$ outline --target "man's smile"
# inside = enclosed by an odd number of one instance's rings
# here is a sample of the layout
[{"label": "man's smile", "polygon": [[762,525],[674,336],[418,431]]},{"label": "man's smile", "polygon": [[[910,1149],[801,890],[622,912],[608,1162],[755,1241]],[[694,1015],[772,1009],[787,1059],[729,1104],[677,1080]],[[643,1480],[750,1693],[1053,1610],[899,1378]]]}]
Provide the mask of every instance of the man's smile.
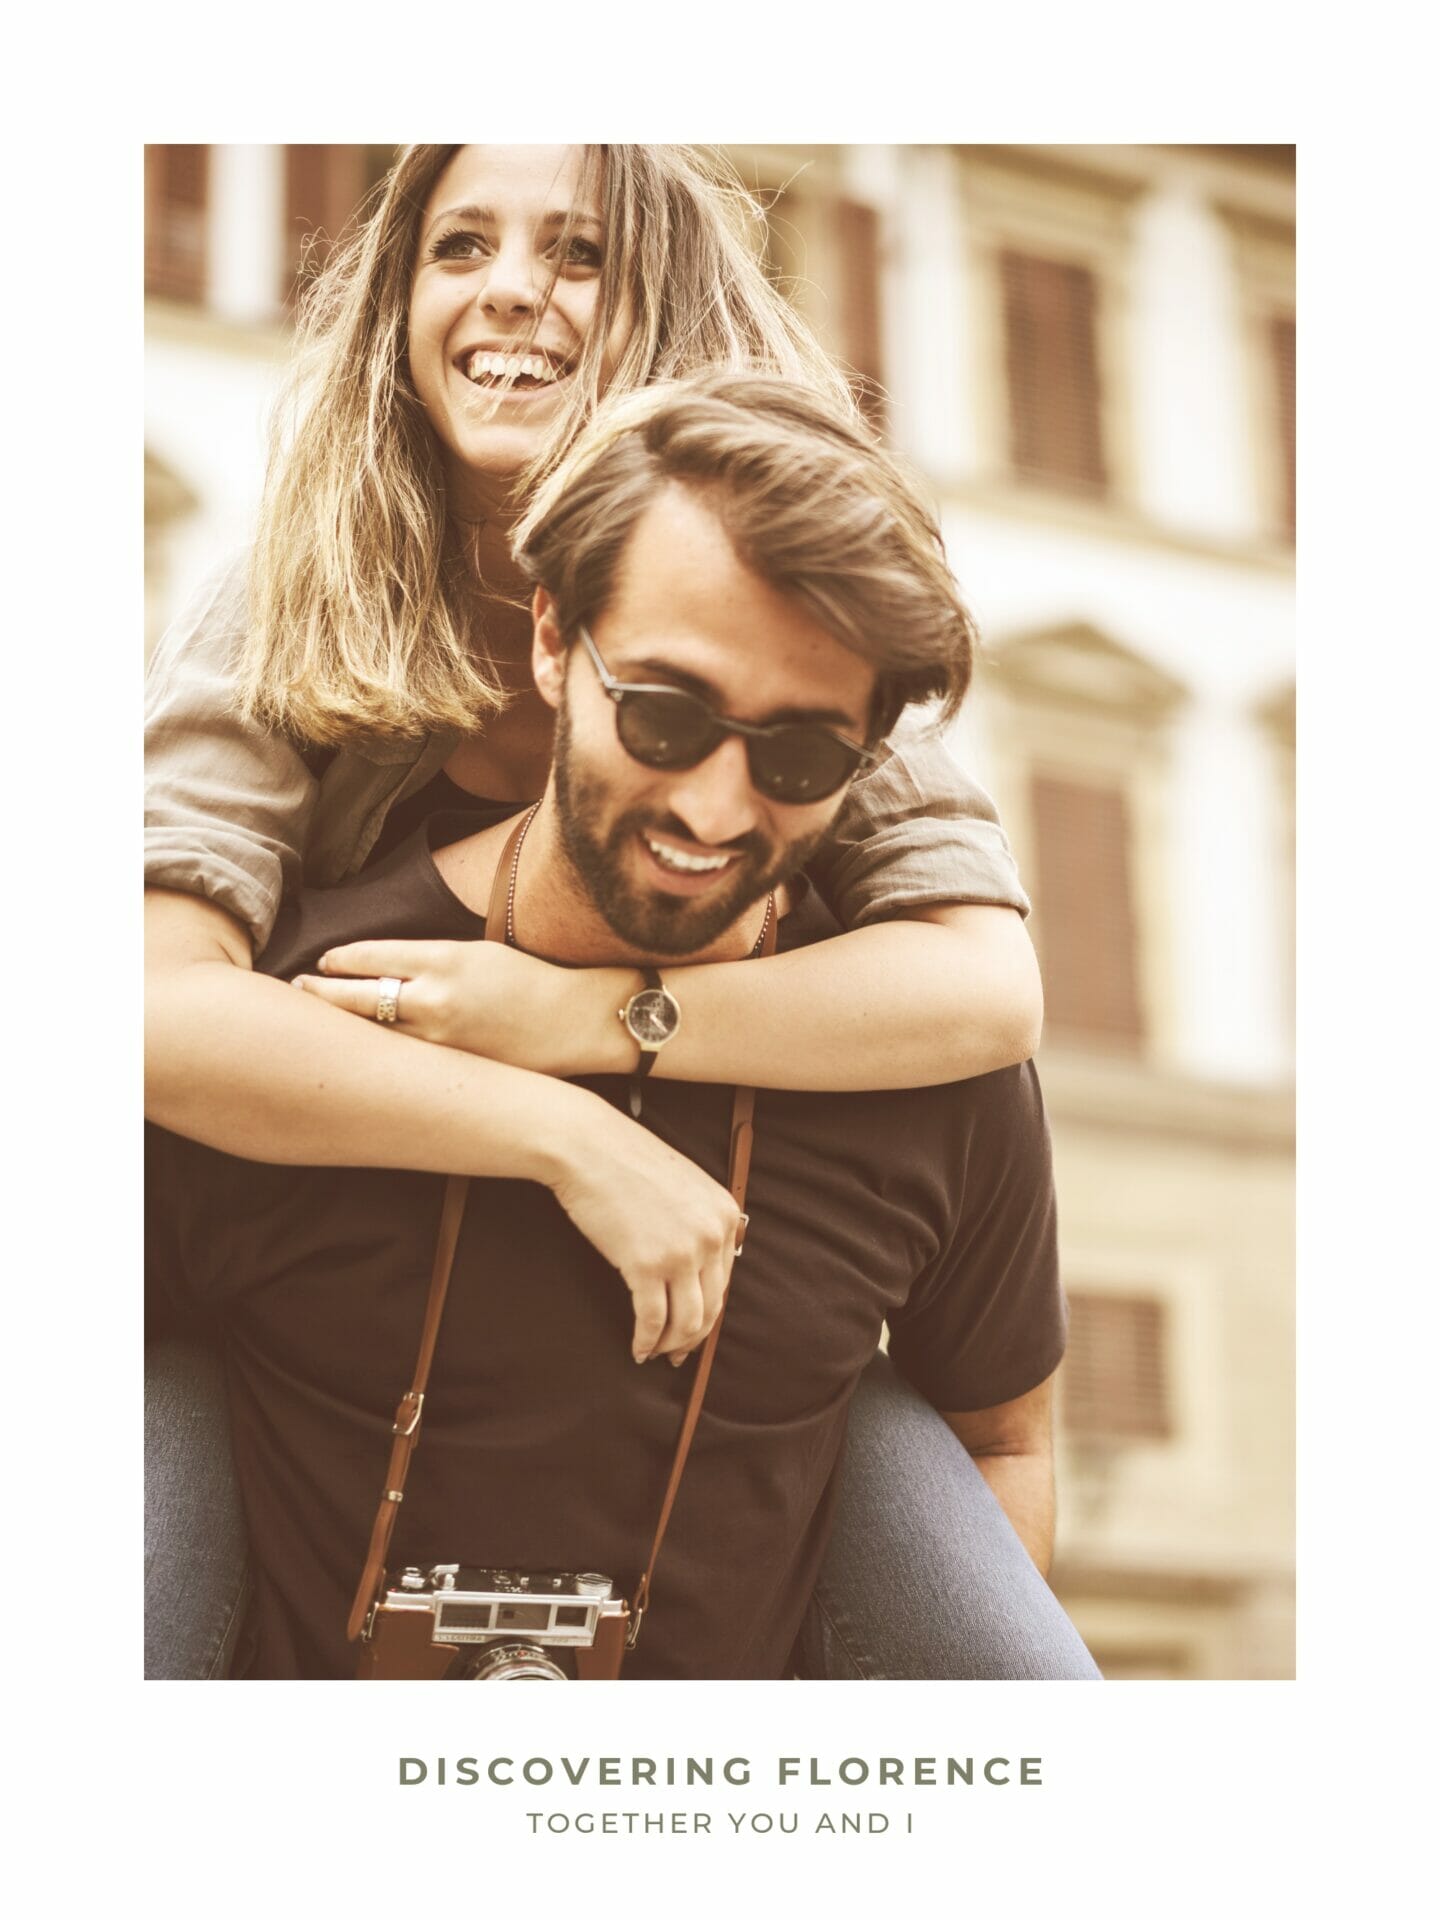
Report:
[{"label": "man's smile", "polygon": [[709,849],[648,830],[642,830],[639,837],[647,853],[652,870],[657,870],[666,891],[702,892],[720,876],[730,872],[743,857],[738,850]]}]

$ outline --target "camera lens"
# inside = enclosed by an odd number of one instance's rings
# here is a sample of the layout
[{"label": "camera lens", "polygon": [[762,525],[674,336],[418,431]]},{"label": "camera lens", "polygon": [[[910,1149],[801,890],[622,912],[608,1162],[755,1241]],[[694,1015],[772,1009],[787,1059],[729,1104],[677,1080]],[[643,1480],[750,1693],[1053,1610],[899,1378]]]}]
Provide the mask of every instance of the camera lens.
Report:
[{"label": "camera lens", "polygon": [[464,1677],[473,1680],[526,1680],[563,1681],[568,1677],[558,1664],[541,1648],[523,1643],[494,1643],[477,1650]]}]

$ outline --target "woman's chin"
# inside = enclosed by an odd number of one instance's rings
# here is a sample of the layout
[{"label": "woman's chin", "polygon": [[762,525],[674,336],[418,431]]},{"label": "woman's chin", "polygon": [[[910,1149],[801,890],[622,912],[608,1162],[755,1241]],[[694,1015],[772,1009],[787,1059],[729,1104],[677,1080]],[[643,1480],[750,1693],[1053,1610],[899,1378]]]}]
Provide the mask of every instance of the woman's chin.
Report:
[{"label": "woman's chin", "polygon": [[514,491],[519,478],[542,445],[543,436],[535,432],[490,428],[482,433],[467,433],[451,441],[447,465],[451,510],[466,520],[487,517],[515,506]]}]

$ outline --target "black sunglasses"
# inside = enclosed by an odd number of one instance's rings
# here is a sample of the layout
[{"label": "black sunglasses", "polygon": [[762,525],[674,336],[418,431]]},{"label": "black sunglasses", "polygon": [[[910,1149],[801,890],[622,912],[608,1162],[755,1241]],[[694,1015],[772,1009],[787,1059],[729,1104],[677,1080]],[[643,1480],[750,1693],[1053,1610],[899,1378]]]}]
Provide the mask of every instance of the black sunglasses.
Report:
[{"label": "black sunglasses", "polygon": [[616,706],[617,737],[630,756],[649,768],[684,770],[700,764],[732,733],[744,739],[752,784],[767,798],[789,804],[806,804],[830,798],[861,767],[878,757],[866,748],[817,724],[781,722],[767,725],[740,722],[721,715],[697,695],[671,686],[623,683],[611,676],[586,628],[577,629],[594,664],[603,689]]}]

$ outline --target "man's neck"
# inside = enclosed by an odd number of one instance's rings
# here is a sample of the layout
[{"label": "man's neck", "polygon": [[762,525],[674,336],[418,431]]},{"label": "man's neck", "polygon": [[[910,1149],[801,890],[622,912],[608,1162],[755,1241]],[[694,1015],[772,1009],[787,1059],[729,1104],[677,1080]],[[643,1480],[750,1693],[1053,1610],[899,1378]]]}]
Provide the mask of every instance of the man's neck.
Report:
[{"label": "man's neck", "polygon": [[[516,877],[513,914],[517,945],[525,951],[558,964],[577,966],[642,965],[670,966],[743,959],[753,951],[763,928],[767,902],[761,898],[705,948],[683,954],[654,952],[625,943],[606,922],[573,869],[561,839],[552,791],[547,793],[526,832]],[[488,913],[497,870],[517,821],[513,818],[437,851],[434,859],[443,880],[468,909],[483,916]],[[787,890],[779,888],[776,897],[777,914],[788,910]]]}]

